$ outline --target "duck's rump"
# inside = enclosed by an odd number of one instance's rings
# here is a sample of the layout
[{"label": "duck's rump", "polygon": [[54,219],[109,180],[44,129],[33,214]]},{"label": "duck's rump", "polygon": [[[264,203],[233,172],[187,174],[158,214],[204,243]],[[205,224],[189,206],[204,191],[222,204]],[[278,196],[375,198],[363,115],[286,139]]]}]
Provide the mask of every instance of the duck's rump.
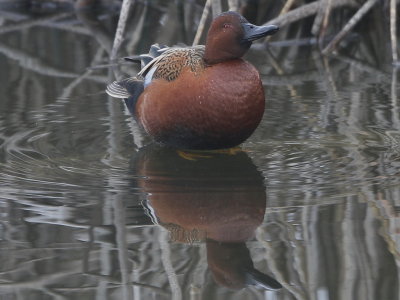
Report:
[{"label": "duck's rump", "polygon": [[125,59],[130,61],[141,62],[141,70],[136,77],[127,78],[119,81],[115,81],[107,86],[106,93],[115,98],[124,99],[131,113],[134,113],[137,100],[140,95],[147,86],[155,79],[163,79],[168,81],[172,81],[178,78],[183,69],[189,67],[191,71],[197,73],[201,71],[206,67],[202,58],[204,54],[204,46],[186,47],[188,48],[176,47],[171,47],[161,46],[157,44],[152,45],[148,54],[138,56],[126,57]]}]

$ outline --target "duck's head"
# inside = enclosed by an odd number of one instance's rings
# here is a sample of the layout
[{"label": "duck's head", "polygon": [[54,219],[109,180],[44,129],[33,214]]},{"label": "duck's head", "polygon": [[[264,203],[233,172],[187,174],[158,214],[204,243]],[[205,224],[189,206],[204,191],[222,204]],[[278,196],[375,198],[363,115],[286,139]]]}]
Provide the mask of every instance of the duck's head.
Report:
[{"label": "duck's head", "polygon": [[257,26],[250,23],[242,16],[235,12],[229,11],[221,14],[214,19],[209,30],[207,35],[204,59],[207,64],[213,64],[228,60],[242,57],[250,47],[253,41],[266,36],[276,33],[279,29],[277,25]]}]

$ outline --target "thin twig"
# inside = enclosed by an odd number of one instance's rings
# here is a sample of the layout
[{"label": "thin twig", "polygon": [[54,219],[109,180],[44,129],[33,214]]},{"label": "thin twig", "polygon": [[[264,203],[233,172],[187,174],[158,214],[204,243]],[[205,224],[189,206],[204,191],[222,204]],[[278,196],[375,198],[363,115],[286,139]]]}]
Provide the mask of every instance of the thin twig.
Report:
[{"label": "thin twig", "polygon": [[324,6],[326,0],[324,0],[320,2],[319,8],[314,20],[313,26],[312,27],[311,32],[313,35],[317,35],[320,31],[321,26],[322,24],[326,9],[325,4]]},{"label": "thin twig", "polygon": [[48,27],[57,29],[65,31],[72,32],[78,34],[86,35],[87,36],[91,35],[91,33],[88,29],[84,27],[79,25],[71,26],[71,24],[66,24],[61,22],[57,22],[49,23],[45,22],[47,23],[43,23],[39,25],[43,27]]},{"label": "thin twig", "polygon": [[8,26],[4,26],[0,28],[0,34],[3,34],[28,28],[46,23],[54,22],[55,21],[64,18],[69,17],[73,15],[73,14],[69,12],[67,13],[63,13],[45,17],[37,19],[30,19],[14,24]]},{"label": "thin twig", "polygon": [[170,246],[168,242],[168,234],[166,229],[160,227],[159,241],[161,252],[161,257],[162,263],[170,285],[172,293],[171,299],[178,300],[182,300],[182,292],[181,288],[179,284],[178,278],[171,261],[171,251]]},{"label": "thin twig", "polygon": [[123,40],[123,36],[125,29],[130,9],[134,1],[128,0],[124,0],[122,5],[116,33],[112,49],[110,56],[110,59],[114,59],[120,47]]},{"label": "thin twig", "polygon": [[397,86],[397,68],[393,68],[392,73],[391,92],[392,110],[392,114],[393,118],[392,121],[395,126],[395,127],[398,131],[400,128],[400,123],[399,112],[400,112],[398,99]]},{"label": "thin twig", "polygon": [[320,49],[322,49],[322,47],[324,39],[325,34],[328,27],[329,19],[332,9],[332,0],[324,0],[327,1],[327,5],[324,16],[322,24],[322,27],[319,33],[318,38],[320,46]]},{"label": "thin twig", "polygon": [[390,3],[390,32],[391,36],[392,56],[393,64],[398,64],[397,39],[397,27],[396,29],[397,23],[396,17],[397,15],[397,5],[396,0],[391,0]]},{"label": "thin twig", "polygon": [[[284,15],[289,11],[293,4],[294,4],[295,0],[287,0],[287,1],[281,10],[278,16],[278,17]],[[265,39],[265,41],[269,41],[272,37],[273,36],[267,36]]]},{"label": "thin twig", "polygon": [[[118,250],[118,256],[119,268],[121,275],[121,281],[123,289],[122,294],[122,299],[132,299],[132,290],[130,287],[131,282],[129,276],[131,271],[131,267],[128,263],[128,252],[127,237],[126,218],[125,214],[126,210],[124,203],[119,194],[111,197],[114,211],[114,223],[116,230],[116,242]],[[115,182],[111,177],[109,181],[111,186],[114,186]]]},{"label": "thin twig", "polygon": [[296,0],[287,0],[287,1],[283,7],[279,15],[282,15],[287,13],[290,9]]},{"label": "thin twig", "polygon": [[[268,59],[271,65],[277,73],[277,74],[281,76],[285,74],[285,72],[281,67],[278,62],[275,58],[270,52],[268,49]],[[298,95],[296,90],[293,85],[290,84],[286,86],[290,92],[291,98],[295,98]]]},{"label": "thin twig", "polygon": [[203,11],[195,37],[192,46],[198,45],[198,44],[203,33],[204,32],[205,24],[209,14],[211,5],[211,0],[207,0],[207,1],[204,7]]},{"label": "thin twig", "polygon": [[320,39],[321,38],[323,37],[327,27],[330,14],[332,6],[332,0],[321,0],[319,10],[315,18],[312,29],[311,31],[313,35],[317,35]]},{"label": "thin twig", "polygon": [[350,65],[351,66],[356,68],[361,71],[366,73],[373,74],[376,79],[376,80],[383,81],[387,82],[386,81],[390,80],[390,75],[384,72],[378,68],[374,67],[363,61],[358,60],[349,56],[347,56],[335,55],[335,59],[342,61]]},{"label": "thin twig", "polygon": [[328,88],[327,89],[329,95],[331,91],[333,95],[332,99],[337,99],[338,95],[338,91],[337,86],[334,79],[334,76],[331,70],[329,62],[327,58],[328,57],[322,57],[323,67],[324,73],[324,77],[328,84]]},{"label": "thin twig", "polygon": [[[63,99],[70,98],[71,95],[75,87],[76,87],[88,77],[93,71],[93,69],[87,69],[83,74],[76,78],[65,87],[62,92],[59,98],[59,99]],[[93,59],[92,64],[94,64],[98,61],[100,60],[104,53],[104,49],[103,48],[99,48]]]},{"label": "thin twig", "polygon": [[[275,24],[281,26],[289,24],[302,19],[313,15],[317,13],[320,6],[322,0],[316,1],[309,4],[302,5],[302,6],[292,10],[285,14],[277,17],[271,20],[263,25]],[[335,0],[332,4],[332,8],[344,6],[354,6],[355,2],[351,0]]]},{"label": "thin twig", "polygon": [[12,47],[10,47],[4,44],[0,44],[0,52],[8,58],[19,62],[22,67],[26,69],[32,70],[40,74],[51,76],[67,78],[75,78],[79,76],[79,74],[53,67],[49,65],[44,61],[38,57],[29,54],[19,49]]},{"label": "thin twig", "polygon": [[21,12],[13,11],[0,10],[0,15],[3,20],[9,20],[15,22],[19,22],[25,20],[30,19],[30,16]]},{"label": "thin twig", "polygon": [[351,30],[361,19],[378,1],[379,0],[368,0],[356,13],[348,22],[344,27],[327,46],[322,52],[323,54],[327,54],[333,51],[336,46]]}]

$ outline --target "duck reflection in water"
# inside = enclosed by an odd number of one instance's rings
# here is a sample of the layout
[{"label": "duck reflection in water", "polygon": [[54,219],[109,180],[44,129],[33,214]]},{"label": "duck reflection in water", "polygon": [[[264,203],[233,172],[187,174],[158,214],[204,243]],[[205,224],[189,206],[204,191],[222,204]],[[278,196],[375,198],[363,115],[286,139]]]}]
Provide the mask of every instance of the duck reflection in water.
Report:
[{"label": "duck reflection in water", "polygon": [[203,152],[196,158],[188,159],[182,158],[175,150],[152,146],[141,150],[132,162],[135,173],[141,176],[138,183],[139,187],[147,194],[146,206],[151,212],[154,222],[166,228],[170,232],[172,241],[185,243],[206,242],[208,265],[215,279],[219,284],[232,289],[241,289],[249,285],[271,290],[276,290],[282,287],[280,283],[273,278],[255,269],[248,249],[245,242],[254,237],[255,230],[263,221],[266,205],[266,194],[262,176],[246,153],[241,151],[234,154],[213,153],[208,155]]}]

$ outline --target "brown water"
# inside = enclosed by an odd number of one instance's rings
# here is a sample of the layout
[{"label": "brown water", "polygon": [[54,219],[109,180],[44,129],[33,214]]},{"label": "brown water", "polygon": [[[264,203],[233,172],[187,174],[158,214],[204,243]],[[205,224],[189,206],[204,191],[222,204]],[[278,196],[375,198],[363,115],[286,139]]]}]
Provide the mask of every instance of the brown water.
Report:
[{"label": "brown water", "polygon": [[[400,126],[397,73],[393,73],[385,52],[378,54],[365,39],[356,38],[340,56],[324,58],[311,46],[285,46],[276,38],[268,51],[256,45],[247,57],[261,72],[268,102],[263,122],[238,153],[207,155],[187,160],[173,151],[153,145],[138,128],[121,102],[107,97],[103,91],[107,83],[113,80],[112,70],[106,68],[88,69],[108,62],[118,11],[117,6],[95,14],[87,11],[75,12],[64,5],[55,16],[53,7],[33,19],[41,21],[31,25],[32,15],[24,10],[7,7],[1,11],[0,50],[0,299],[356,299],[399,299],[400,203]],[[178,42],[191,43],[203,7],[191,1],[180,5],[172,1],[168,4],[137,4],[130,18],[128,41],[123,44],[120,55],[145,52],[153,42],[172,45]],[[257,270],[279,281],[284,286],[278,292],[245,285],[245,270]],[[117,69],[132,74],[136,73],[130,64]]]}]

